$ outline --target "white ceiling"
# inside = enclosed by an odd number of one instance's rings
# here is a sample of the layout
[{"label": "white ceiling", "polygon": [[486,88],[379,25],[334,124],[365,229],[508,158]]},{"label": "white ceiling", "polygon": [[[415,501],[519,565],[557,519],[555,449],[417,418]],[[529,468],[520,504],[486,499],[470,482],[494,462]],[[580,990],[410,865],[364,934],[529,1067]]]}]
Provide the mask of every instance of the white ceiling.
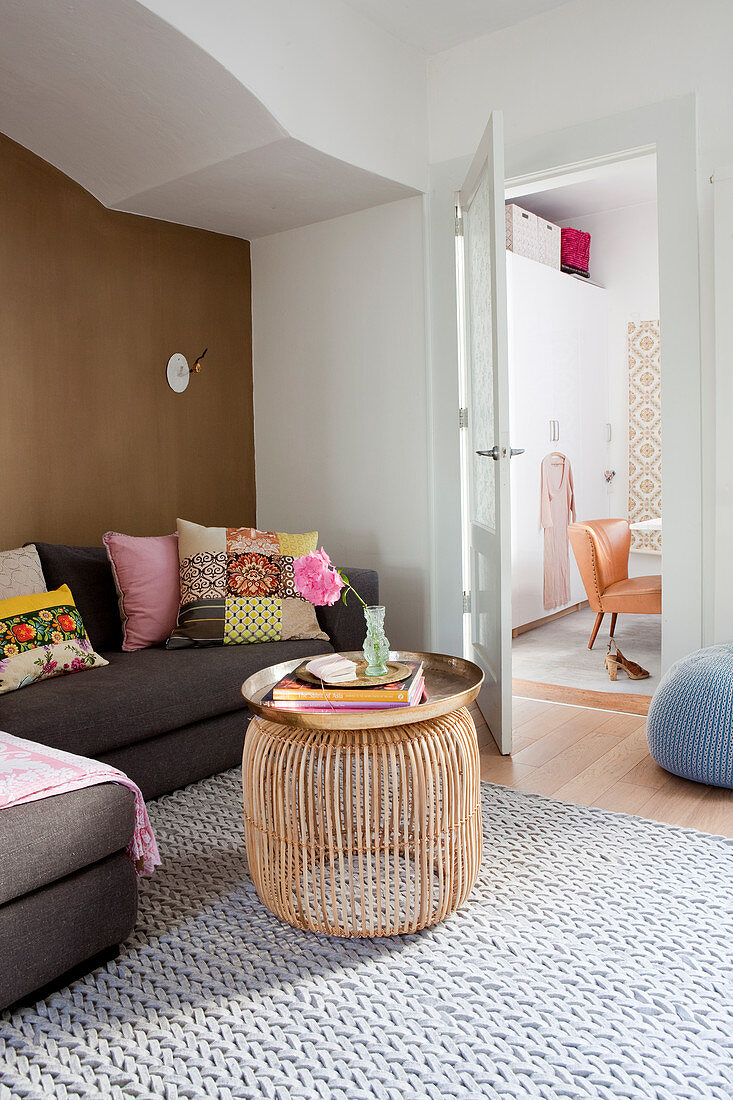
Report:
[{"label": "white ceiling", "polygon": [[159,219],[191,225],[253,240],[260,237],[365,209],[416,193],[405,187],[322,153],[289,136],[236,156],[208,165],[200,170],[137,194],[131,202],[117,203],[116,207]]},{"label": "white ceiling", "polygon": [[522,185],[506,188],[506,198],[550,221],[561,222],[589,215],[655,201],[657,196],[656,157],[652,154],[545,180],[532,186]]},{"label": "white ceiling", "polygon": [[347,4],[403,42],[430,54],[438,53],[470,39],[508,27],[560,6],[569,0],[344,0]]},{"label": "white ceiling", "polygon": [[0,131],[42,157],[87,189],[106,206],[247,238],[315,222],[417,193],[411,189],[338,160],[291,138],[261,102],[209,54],[135,0],[1,0],[0,33]]}]

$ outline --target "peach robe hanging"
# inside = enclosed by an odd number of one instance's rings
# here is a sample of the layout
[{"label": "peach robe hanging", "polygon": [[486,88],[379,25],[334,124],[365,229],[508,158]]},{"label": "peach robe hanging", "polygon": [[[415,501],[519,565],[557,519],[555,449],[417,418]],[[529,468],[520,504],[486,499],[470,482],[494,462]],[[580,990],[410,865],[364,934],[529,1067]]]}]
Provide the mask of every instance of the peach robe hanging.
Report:
[{"label": "peach robe hanging", "polygon": [[544,558],[543,603],[545,609],[550,609],[570,603],[570,580],[568,524],[576,519],[572,471],[567,457],[559,452],[551,452],[541,462],[541,525],[544,530]]}]

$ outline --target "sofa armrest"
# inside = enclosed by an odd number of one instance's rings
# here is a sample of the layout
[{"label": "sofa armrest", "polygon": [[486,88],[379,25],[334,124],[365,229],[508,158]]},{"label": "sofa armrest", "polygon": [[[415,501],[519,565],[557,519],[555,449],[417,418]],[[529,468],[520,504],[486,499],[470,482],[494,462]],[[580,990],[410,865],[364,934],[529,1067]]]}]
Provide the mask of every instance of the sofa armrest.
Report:
[{"label": "sofa armrest", "polygon": [[[347,606],[340,599],[335,605],[316,608],[317,617],[322,630],[328,634],[335,651],[340,652],[352,651],[361,649],[364,641],[366,630],[362,604],[353,594],[349,596]],[[344,567],[343,571],[354,588],[368,605],[379,604],[379,585],[377,571],[355,567],[349,568]]]}]

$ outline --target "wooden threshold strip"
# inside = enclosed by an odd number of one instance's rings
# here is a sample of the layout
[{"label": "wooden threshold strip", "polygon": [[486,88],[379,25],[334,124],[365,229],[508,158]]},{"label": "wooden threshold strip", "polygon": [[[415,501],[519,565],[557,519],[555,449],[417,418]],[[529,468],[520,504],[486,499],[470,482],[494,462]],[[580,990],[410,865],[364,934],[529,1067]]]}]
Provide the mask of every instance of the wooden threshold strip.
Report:
[{"label": "wooden threshold strip", "polygon": [[591,708],[647,716],[652,696],[639,694],[604,692],[553,684],[549,684],[514,678],[512,682],[513,694],[519,697]]}]

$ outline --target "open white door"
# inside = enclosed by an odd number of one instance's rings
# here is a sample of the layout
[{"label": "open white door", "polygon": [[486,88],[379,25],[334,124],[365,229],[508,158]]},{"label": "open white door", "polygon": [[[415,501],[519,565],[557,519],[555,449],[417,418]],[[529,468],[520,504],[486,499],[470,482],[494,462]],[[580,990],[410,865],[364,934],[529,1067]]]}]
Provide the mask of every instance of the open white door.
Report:
[{"label": "open white door", "polygon": [[478,703],[501,753],[511,752],[511,566],[509,466],[510,459],[504,192],[503,131],[501,113],[493,112],[456,203],[457,271],[462,399],[461,406],[463,530],[464,548],[464,609],[470,621],[466,654],[482,668],[485,678]]}]

